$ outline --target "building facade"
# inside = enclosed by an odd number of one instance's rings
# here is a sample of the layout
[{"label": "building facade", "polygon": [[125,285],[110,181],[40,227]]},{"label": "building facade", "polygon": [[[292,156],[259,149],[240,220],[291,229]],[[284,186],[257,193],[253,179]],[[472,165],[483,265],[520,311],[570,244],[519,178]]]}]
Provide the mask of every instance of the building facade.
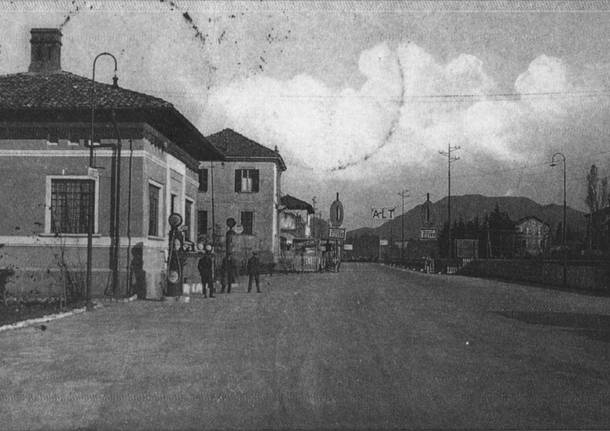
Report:
[{"label": "building facade", "polygon": [[[99,296],[114,290],[123,294],[136,292],[159,295],[164,286],[165,268],[168,246],[168,216],[173,212],[181,213],[185,220],[187,238],[194,241],[199,182],[198,167],[200,160],[221,159],[220,155],[198,130],[167,101],[118,87],[117,81],[112,85],[95,83],[95,95],[92,99],[93,82],[89,79],[61,70],[61,32],[56,29],[33,29],[31,43],[32,56],[29,72],[0,76],[0,166],[4,179],[0,192],[0,243],[4,245],[0,266],[15,271],[8,287],[17,296],[47,296],[82,285],[87,262],[87,249],[90,207],[93,211],[92,272],[92,296]],[[114,256],[118,256],[119,286],[111,282]],[[90,143],[93,136],[94,169],[90,169]],[[95,107],[93,120],[91,110],[92,100]]]},{"label": "building facade", "polygon": [[289,249],[294,239],[305,239],[312,237],[312,222],[314,213],[314,209],[312,205],[308,203],[290,195],[283,195],[280,200],[280,244],[282,250]]},{"label": "building facade", "polygon": [[515,226],[516,235],[515,242],[515,255],[519,257],[530,256],[539,256],[547,249],[549,244],[550,226],[546,223],[534,216],[529,216],[518,221]]},{"label": "building facade", "polygon": [[233,253],[243,268],[251,251],[258,251],[262,262],[268,263],[276,261],[279,251],[279,220],[278,209],[281,193],[281,175],[287,168],[277,149],[272,150],[243,136],[229,128],[206,138],[222,156],[224,162],[200,162],[200,186],[198,197],[197,230],[199,241],[213,243],[218,253],[223,253],[226,232],[228,231],[227,220],[232,219],[236,222]]}]

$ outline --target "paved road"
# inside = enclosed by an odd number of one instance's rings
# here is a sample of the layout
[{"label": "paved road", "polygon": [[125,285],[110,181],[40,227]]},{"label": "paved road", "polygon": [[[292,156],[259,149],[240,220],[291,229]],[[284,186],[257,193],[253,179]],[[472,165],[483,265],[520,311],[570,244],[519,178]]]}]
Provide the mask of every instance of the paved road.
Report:
[{"label": "paved road", "polygon": [[0,429],[61,429],[83,427],[100,429],[297,428],[553,428],[610,428],[610,297],[591,296],[470,278],[420,274],[367,264],[345,264],[339,274],[282,275],[264,278],[264,293],[246,295],[242,288],[214,300],[198,298],[188,304],[141,301],[110,306],[85,314],[49,323],[47,331],[31,328],[0,333]]}]

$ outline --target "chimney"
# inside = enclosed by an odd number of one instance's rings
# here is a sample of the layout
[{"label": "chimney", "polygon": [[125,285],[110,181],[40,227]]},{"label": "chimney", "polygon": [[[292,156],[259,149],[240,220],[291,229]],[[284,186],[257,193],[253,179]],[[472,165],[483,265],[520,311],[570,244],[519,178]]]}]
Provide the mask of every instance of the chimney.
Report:
[{"label": "chimney", "polygon": [[62,34],[59,29],[49,28],[36,28],[31,30],[31,63],[29,67],[29,72],[44,73],[51,73],[61,71],[61,40]]}]

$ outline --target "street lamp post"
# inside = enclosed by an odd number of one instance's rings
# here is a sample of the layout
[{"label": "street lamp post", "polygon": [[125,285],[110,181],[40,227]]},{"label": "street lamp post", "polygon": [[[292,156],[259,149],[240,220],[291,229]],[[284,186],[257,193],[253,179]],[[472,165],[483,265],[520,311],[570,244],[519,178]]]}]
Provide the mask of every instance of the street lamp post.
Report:
[{"label": "street lamp post", "polygon": [[[88,307],[90,307],[91,297],[92,259],[92,241],[94,228],[95,206],[95,187],[94,186],[89,194],[88,211],[87,253],[86,284],[86,302]],[[114,61],[114,71],[113,82],[116,86],[118,79],[116,75],[117,69],[117,60],[113,55],[107,52],[104,52],[97,55],[93,61],[92,72],[91,97],[90,99],[91,113],[91,124],[89,148],[89,166],[91,173],[94,168],[94,130],[95,108],[95,71],[97,60],[103,56],[110,56]]]},{"label": "street lamp post", "polygon": [[560,157],[563,164],[563,211],[562,234],[563,264],[563,286],[565,287],[567,284],[567,257],[566,234],[566,227],[567,221],[566,212],[567,208],[566,199],[566,158],[564,154],[560,152],[556,152],[558,153],[553,154],[552,159],[550,166],[553,167],[557,165],[556,157]]}]

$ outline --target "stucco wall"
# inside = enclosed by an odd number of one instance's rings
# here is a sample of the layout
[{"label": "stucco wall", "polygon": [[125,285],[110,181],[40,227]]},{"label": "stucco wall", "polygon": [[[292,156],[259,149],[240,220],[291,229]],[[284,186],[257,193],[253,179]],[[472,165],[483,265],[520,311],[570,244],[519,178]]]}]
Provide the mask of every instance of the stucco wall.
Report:
[{"label": "stucco wall", "polygon": [[[74,235],[58,238],[51,234],[49,201],[47,194],[49,175],[61,177],[86,176],[89,163],[89,149],[81,143],[60,140],[56,145],[40,139],[2,139],[0,143],[0,170],[3,174],[4,183],[0,190],[0,199],[4,204],[0,206],[0,267],[14,268],[16,272],[9,282],[9,292],[20,295],[26,292],[50,292],[59,289],[57,257],[58,250],[63,248],[67,260],[75,268],[86,268],[86,234]],[[163,146],[155,145],[143,136],[145,130],[149,137],[154,131],[147,124],[138,128],[132,125],[130,131],[141,136],[131,136],[131,152],[128,139],[123,139],[121,157],[121,187],[119,213],[119,227],[121,247],[120,267],[123,272],[120,277],[126,284],[127,249],[128,241],[133,246],[140,243],[143,264],[139,270],[140,282],[144,289],[159,291],[164,282],[165,254],[167,247],[167,201],[162,199],[159,215],[162,227],[157,238],[148,238],[148,179],[152,178],[165,189],[173,190],[179,197],[179,212],[183,213],[185,197],[189,197],[193,202],[193,220],[196,214],[197,190],[197,172],[163,150]],[[97,215],[97,228],[93,240],[92,274],[94,279],[93,295],[103,294],[109,276],[112,182],[112,148],[95,150],[95,164],[99,168]],[[129,192],[130,160],[131,164],[131,197]],[[127,221],[130,212],[130,233]],[[111,142],[101,138],[102,143]],[[180,175],[171,175],[176,170]]]},{"label": "stucco wall", "polygon": [[[272,162],[227,162],[221,163],[215,162],[212,170],[209,163],[202,165],[208,172],[209,177],[208,186],[208,192],[198,192],[198,209],[208,211],[208,227],[211,227],[212,199],[212,183],[211,176],[213,171],[214,208],[216,224],[221,226],[223,237],[226,230],[226,220],[230,217],[234,218],[239,225],[241,211],[252,211],[254,215],[253,235],[236,235],[235,245],[238,249],[236,253],[245,258],[250,250],[255,250],[276,256],[279,249],[279,220],[277,216],[276,204],[279,200],[279,193],[280,175],[276,164]],[[259,169],[259,192],[253,193],[241,193],[235,192],[235,169]]]}]

